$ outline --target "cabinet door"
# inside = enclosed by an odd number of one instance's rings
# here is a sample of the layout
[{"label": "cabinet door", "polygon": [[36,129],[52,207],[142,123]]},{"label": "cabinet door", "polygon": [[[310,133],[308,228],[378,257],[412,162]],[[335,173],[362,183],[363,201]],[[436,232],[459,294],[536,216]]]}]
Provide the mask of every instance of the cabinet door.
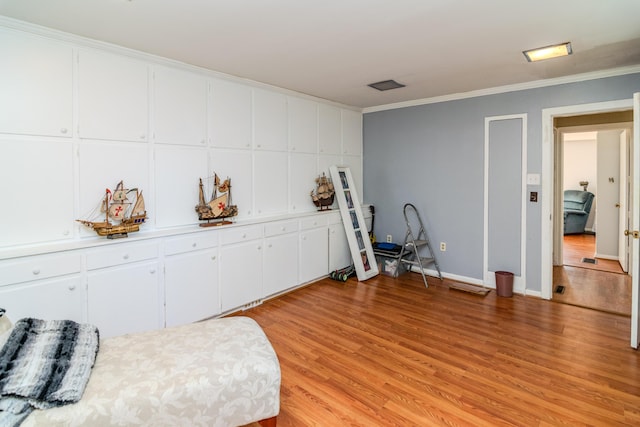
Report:
[{"label": "cabinet door", "polygon": [[254,148],[260,150],[287,151],[287,104],[285,96],[277,93],[271,92],[265,90],[255,89],[254,94],[253,108],[254,112]]},{"label": "cabinet door", "polygon": [[252,92],[250,87],[221,80],[211,80],[211,111],[209,117],[211,141],[213,146],[219,147],[251,149],[252,135]]},{"label": "cabinet door", "polygon": [[0,246],[33,243],[72,238],[74,226],[73,207],[74,203],[73,190],[73,156],[72,143],[68,141],[61,142],[3,141],[0,145],[0,174],[2,205],[2,211],[0,225]]},{"label": "cabinet door", "polygon": [[190,323],[216,315],[220,313],[220,307],[218,281],[217,249],[201,251],[168,257],[165,261],[165,323],[167,327]]},{"label": "cabinet door", "polygon": [[317,153],[318,149],[318,104],[312,101],[292,97],[288,97],[288,116],[289,138],[289,151],[299,153]]},{"label": "cabinet door", "polygon": [[88,321],[98,327],[102,338],[162,328],[163,323],[161,311],[158,281],[157,263],[151,262],[93,271],[88,274],[87,298],[88,304]]},{"label": "cabinet door", "polygon": [[83,138],[88,138],[131,141],[148,141],[148,66],[143,62],[116,55],[88,50],[81,50],[79,54],[79,135]]},{"label": "cabinet door", "polygon": [[154,70],[153,78],[154,84],[154,107],[153,134],[155,142],[162,143],[190,145],[206,145],[207,107],[207,81],[204,77],[184,71],[166,67],[156,66]]},{"label": "cabinet door", "polygon": [[256,152],[254,155],[254,190],[255,210],[257,215],[264,215],[280,213],[286,213],[287,209],[287,159],[287,152]]},{"label": "cabinet door", "polygon": [[322,104],[319,104],[319,153],[324,154],[341,154],[341,112],[338,108]]},{"label": "cabinet door", "polygon": [[358,112],[349,110],[342,110],[342,129],[343,155],[362,155],[362,114]]},{"label": "cabinet door", "polygon": [[207,153],[205,149],[190,149],[164,146],[155,149],[156,205],[156,226],[160,228],[193,224],[199,222],[195,207],[198,202],[199,179],[207,177],[211,173],[207,169]]},{"label": "cabinet door", "polygon": [[221,179],[231,178],[232,192],[232,201],[238,208],[238,214],[237,219],[249,217],[253,215],[253,164],[251,151],[245,150],[223,150],[213,149],[211,153],[211,159],[210,163],[213,169],[208,173],[216,172]]},{"label": "cabinet door", "polygon": [[241,307],[262,297],[262,240],[255,240],[245,243],[222,247],[220,251],[220,295],[222,312]]},{"label": "cabinet door", "polygon": [[331,224],[329,227],[329,272],[347,267],[352,263],[350,250],[344,227],[341,222],[338,224]]},{"label": "cabinet door", "polygon": [[72,137],[72,104],[73,52],[70,46],[39,37],[14,32],[3,28],[0,32],[0,56],[3,62],[0,71],[0,132],[8,133]]},{"label": "cabinet door", "polygon": [[317,156],[313,154],[295,153],[290,153],[290,176],[289,181],[290,191],[289,212],[296,213],[314,211],[318,209],[314,205],[310,196],[311,191],[316,187],[315,181],[318,177],[317,168]]},{"label": "cabinet door", "polygon": [[293,287],[298,284],[298,233],[293,233],[284,235],[272,237],[265,239],[263,265],[264,269],[263,280],[263,296],[269,296]]},{"label": "cabinet door", "polygon": [[8,286],[0,288],[0,299],[2,306],[6,311],[8,318],[14,323],[21,318],[30,317],[48,320],[72,320],[78,322],[84,322],[85,300],[85,293],[78,276],[74,276]]},{"label": "cabinet door", "polygon": [[328,234],[327,227],[305,230],[300,233],[299,247],[300,261],[300,283],[306,283],[315,280],[328,274]]}]

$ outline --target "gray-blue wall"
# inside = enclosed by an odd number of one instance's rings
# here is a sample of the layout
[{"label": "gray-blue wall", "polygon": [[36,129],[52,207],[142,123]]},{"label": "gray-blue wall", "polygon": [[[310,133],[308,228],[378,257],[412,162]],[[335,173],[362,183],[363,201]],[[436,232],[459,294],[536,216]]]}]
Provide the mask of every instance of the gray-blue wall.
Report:
[{"label": "gray-blue wall", "polygon": [[[369,113],[364,114],[363,201],[375,206],[375,233],[380,241],[388,234],[392,234],[395,242],[402,243],[406,229],[401,207],[407,202],[415,204],[422,216],[438,256],[443,273],[479,280],[483,279],[484,181],[484,117],[527,113],[527,173],[541,173],[542,149],[542,110],[548,108],[625,99],[631,99],[634,92],[640,91],[640,73],[633,74],[486,96]],[[541,203],[527,203],[526,258],[527,279],[526,290],[536,292],[541,291]],[[448,243],[446,252],[440,252],[437,247],[441,241]],[[540,186],[528,186],[529,191],[540,191]],[[504,162],[521,160],[505,158]]]}]

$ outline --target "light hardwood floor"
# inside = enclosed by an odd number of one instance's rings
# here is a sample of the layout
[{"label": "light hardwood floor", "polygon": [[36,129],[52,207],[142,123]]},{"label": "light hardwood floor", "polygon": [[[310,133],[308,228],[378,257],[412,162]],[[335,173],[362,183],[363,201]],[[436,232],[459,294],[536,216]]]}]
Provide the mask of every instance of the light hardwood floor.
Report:
[{"label": "light hardwood floor", "polygon": [[[631,316],[631,277],[623,272],[618,261],[608,260],[598,258],[596,264],[583,263],[581,258],[593,258],[595,254],[595,235],[582,234],[584,235],[564,235],[563,258],[564,266],[555,266],[553,271],[554,277],[552,298],[554,301],[586,307]],[[564,286],[564,293],[555,292],[556,286]]]},{"label": "light hardwood floor", "polygon": [[477,426],[640,425],[640,354],[629,347],[629,319],[618,315],[517,295],[512,298],[498,297],[493,290],[485,297],[450,289],[438,280],[430,277],[428,290],[417,273],[407,273],[396,279],[381,275],[361,283],[351,278],[346,284],[327,279],[266,302],[240,314],[254,318],[263,328],[278,354],[282,371],[281,405],[278,426]]}]

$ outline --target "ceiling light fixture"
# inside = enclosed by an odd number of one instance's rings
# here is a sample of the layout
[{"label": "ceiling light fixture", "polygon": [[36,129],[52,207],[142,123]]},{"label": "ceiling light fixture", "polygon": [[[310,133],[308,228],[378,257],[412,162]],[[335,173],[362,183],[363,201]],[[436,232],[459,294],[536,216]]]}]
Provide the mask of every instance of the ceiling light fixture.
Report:
[{"label": "ceiling light fixture", "polygon": [[400,88],[406,86],[403,84],[401,84],[393,80],[384,80],[386,81],[382,81],[374,83],[369,84],[368,86],[378,90],[383,91]]},{"label": "ceiling light fixture", "polygon": [[522,51],[528,62],[533,62],[557,57],[566,56],[572,54],[571,42],[566,43],[558,44],[530,50]]}]

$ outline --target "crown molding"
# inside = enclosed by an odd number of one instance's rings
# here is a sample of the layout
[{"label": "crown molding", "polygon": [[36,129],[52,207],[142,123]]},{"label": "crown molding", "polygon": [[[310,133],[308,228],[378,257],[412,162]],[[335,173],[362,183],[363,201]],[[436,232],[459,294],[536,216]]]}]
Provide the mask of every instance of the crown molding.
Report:
[{"label": "crown molding", "polygon": [[363,108],[363,114],[430,104],[498,94],[566,84],[617,76],[640,73],[640,65],[630,66],[598,71],[567,76],[550,79],[545,79],[478,90],[433,97]]}]

